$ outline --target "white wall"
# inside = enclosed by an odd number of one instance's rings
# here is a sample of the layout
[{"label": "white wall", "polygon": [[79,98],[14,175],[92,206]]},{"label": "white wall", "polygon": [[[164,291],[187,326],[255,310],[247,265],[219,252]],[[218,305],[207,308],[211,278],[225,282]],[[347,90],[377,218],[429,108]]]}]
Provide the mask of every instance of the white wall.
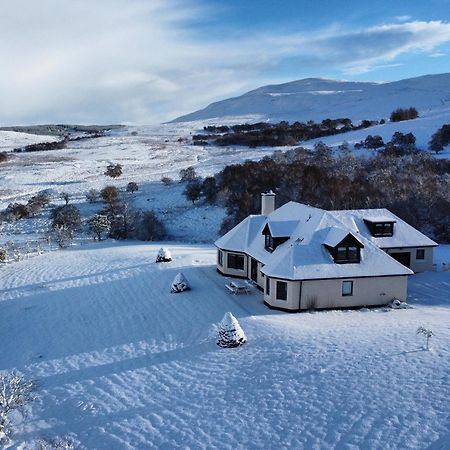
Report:
[{"label": "white wall", "polygon": [[[434,247],[417,247],[415,248],[394,248],[384,249],[388,253],[405,253],[409,252],[411,256],[410,263],[410,268],[416,273],[433,270],[433,255]],[[425,252],[425,259],[421,260],[416,259],[416,249],[423,249]]]},{"label": "white wall", "polygon": [[[222,249],[223,255],[223,264],[221,267],[217,262],[217,267],[219,271],[226,275],[241,277],[247,277],[248,265],[248,260],[247,256],[243,253],[235,252],[230,252],[223,250]],[[229,268],[228,269],[227,262],[228,255],[229,253],[242,255],[244,258],[244,266],[243,270],[240,270]],[[219,249],[218,252],[220,251]]]},{"label": "white wall", "polygon": [[[309,309],[311,301],[315,303],[315,308],[329,308],[344,307],[384,305],[388,303],[394,298],[405,301],[407,294],[407,276],[394,276],[390,277],[356,278],[341,279],[302,281],[301,304],[302,309]],[[353,296],[342,296],[342,282],[346,280],[353,281]]]}]

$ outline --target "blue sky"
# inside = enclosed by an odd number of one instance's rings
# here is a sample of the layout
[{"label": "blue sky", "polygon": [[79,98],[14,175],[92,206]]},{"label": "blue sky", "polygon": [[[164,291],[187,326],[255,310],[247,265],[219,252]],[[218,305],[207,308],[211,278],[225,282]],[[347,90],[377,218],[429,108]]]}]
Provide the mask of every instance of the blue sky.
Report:
[{"label": "blue sky", "polygon": [[167,120],[205,106],[210,102],[237,95],[265,84],[273,84],[309,77],[321,77],[353,80],[388,81],[434,73],[450,72],[450,0],[332,1],[202,0],[81,0],[62,2],[58,0],[17,0],[3,4],[0,19],[0,47],[2,55],[2,69],[0,73],[0,124],[57,122],[100,123],[114,122],[131,123],[153,123]]}]

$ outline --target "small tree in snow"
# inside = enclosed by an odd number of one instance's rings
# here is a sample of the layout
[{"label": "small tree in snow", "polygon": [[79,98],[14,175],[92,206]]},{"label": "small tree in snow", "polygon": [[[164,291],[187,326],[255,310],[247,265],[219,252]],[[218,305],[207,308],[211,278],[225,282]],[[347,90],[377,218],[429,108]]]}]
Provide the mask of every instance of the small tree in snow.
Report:
[{"label": "small tree in snow", "polygon": [[102,233],[106,234],[110,232],[111,227],[111,223],[109,219],[106,215],[96,214],[90,219],[89,219],[88,223],[90,231],[94,234],[94,240],[95,236],[100,242],[102,239]]},{"label": "small tree in snow", "polygon": [[172,261],[172,259],[170,251],[166,248],[160,248],[157,255],[156,260],[157,263],[162,262],[168,262]]},{"label": "small tree in snow", "polygon": [[98,200],[99,194],[99,192],[95,189],[90,189],[86,195],[86,199],[90,202],[88,203],[94,203]]},{"label": "small tree in snow", "polygon": [[120,164],[114,164],[112,163],[108,165],[106,170],[104,174],[110,177],[115,178],[120,177],[122,174],[122,165]]},{"label": "small tree in snow", "polygon": [[23,412],[23,408],[29,403],[34,400],[34,393],[36,386],[34,382],[26,379],[17,373],[13,373],[9,375],[0,375],[0,443],[7,441],[12,431],[10,416],[13,411],[18,410],[19,412]]},{"label": "small tree in snow", "polygon": [[175,277],[172,283],[171,288],[171,292],[174,293],[178,293],[183,292],[187,290],[190,290],[190,286],[189,283],[183,274],[183,273],[179,272]]},{"label": "small tree in snow", "polygon": [[132,194],[137,191],[139,190],[137,183],[133,182],[129,182],[127,185],[126,189],[127,191],[128,192]]},{"label": "small tree in snow", "polygon": [[244,333],[237,320],[231,313],[232,312],[227,312],[224,316],[220,324],[218,334],[217,341],[217,345],[224,348],[232,348],[237,347],[245,343],[247,339]]},{"label": "small tree in snow", "polygon": [[192,205],[193,204],[200,198],[202,190],[202,184],[200,180],[199,179],[195,179],[193,180],[188,182],[183,193],[188,200],[192,201]]},{"label": "small tree in snow", "polygon": [[0,262],[6,262],[6,261],[8,254],[6,249],[0,248]]},{"label": "small tree in snow", "polygon": [[70,196],[69,193],[65,192],[62,192],[60,195],[61,199],[63,199],[65,203],[65,205],[69,205],[68,204],[70,200]]},{"label": "small tree in snow", "polygon": [[416,334],[423,334],[426,338],[426,350],[429,350],[429,341],[432,336],[434,336],[434,334],[432,330],[424,328],[425,327],[420,326],[417,330]]}]

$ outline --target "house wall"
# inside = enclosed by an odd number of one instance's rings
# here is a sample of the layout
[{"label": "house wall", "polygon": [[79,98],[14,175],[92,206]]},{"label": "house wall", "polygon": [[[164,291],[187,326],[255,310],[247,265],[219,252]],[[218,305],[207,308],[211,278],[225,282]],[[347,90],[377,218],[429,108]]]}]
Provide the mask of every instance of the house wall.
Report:
[{"label": "house wall", "polygon": [[[307,309],[311,308],[311,303],[315,303],[314,307],[319,309],[324,308],[354,307],[359,306],[369,306],[384,305],[389,303],[394,297],[405,302],[407,294],[407,276],[397,276],[385,277],[350,278],[342,279],[316,280],[303,281],[301,292],[301,309]],[[353,296],[342,296],[342,281],[353,281]]]},{"label": "house wall", "polygon": [[[269,278],[270,282],[270,295],[267,295],[265,285],[264,288],[264,302],[270,306],[277,308],[296,311],[299,309],[300,292],[301,282],[299,281],[289,281],[273,278]],[[276,298],[276,282],[278,281],[287,282],[287,300],[280,300]]]},{"label": "house wall", "polygon": [[[433,270],[433,255],[434,247],[416,247],[412,248],[394,248],[382,249],[389,253],[410,253],[411,257],[410,262],[410,268],[416,273]],[[425,258],[422,260],[416,260],[416,249],[423,249],[425,253]]]},{"label": "house wall", "polygon": [[[219,265],[217,256],[217,269],[225,275],[227,275],[239,277],[243,277],[247,278],[248,266],[248,258],[246,254],[237,252],[229,252],[224,250],[220,250],[223,252],[223,266]],[[230,268],[228,268],[227,263],[229,253],[236,254],[241,254],[244,258],[244,266],[243,270],[239,270]]]}]

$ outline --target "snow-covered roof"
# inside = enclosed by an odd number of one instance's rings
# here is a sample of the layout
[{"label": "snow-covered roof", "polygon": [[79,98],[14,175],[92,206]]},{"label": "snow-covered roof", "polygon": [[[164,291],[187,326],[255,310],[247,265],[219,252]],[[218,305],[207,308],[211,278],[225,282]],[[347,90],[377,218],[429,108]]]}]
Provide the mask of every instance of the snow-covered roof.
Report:
[{"label": "snow-covered roof", "polygon": [[364,217],[364,221],[365,220],[372,223],[394,223],[397,221],[396,220],[389,216],[385,215],[381,215],[379,216],[374,216]]},{"label": "snow-covered roof", "polygon": [[[359,233],[382,249],[389,248],[418,247],[437,246],[438,244],[407,223],[388,210],[383,208],[383,209],[340,210],[330,211],[330,213],[349,229]],[[364,220],[374,222],[395,222],[393,236],[374,237]]]},{"label": "snow-covered roof", "polygon": [[342,228],[334,226],[330,228],[330,229],[323,243],[331,247],[335,247],[339,244],[349,235],[350,235],[355,239],[363,246],[362,242],[347,229]]},{"label": "snow-covered roof", "polygon": [[[381,248],[390,247],[417,247],[437,244],[386,209],[327,211],[290,201],[267,216],[249,216],[217,241],[216,246],[223,249],[245,253],[261,262],[264,266],[262,272],[268,276],[289,279],[318,279],[372,276],[409,275],[413,272],[385,253]],[[362,245],[361,261],[357,263],[336,264],[326,246],[335,247],[350,234]],[[393,237],[373,237],[363,219],[384,222],[395,222]],[[262,232],[267,226],[275,237],[290,237],[287,241],[277,247],[272,253],[265,250],[265,241]]]},{"label": "snow-covered roof", "polygon": [[298,220],[287,220],[283,221],[268,221],[265,228],[268,227],[272,236],[275,237],[290,237],[293,232],[298,224]]}]

